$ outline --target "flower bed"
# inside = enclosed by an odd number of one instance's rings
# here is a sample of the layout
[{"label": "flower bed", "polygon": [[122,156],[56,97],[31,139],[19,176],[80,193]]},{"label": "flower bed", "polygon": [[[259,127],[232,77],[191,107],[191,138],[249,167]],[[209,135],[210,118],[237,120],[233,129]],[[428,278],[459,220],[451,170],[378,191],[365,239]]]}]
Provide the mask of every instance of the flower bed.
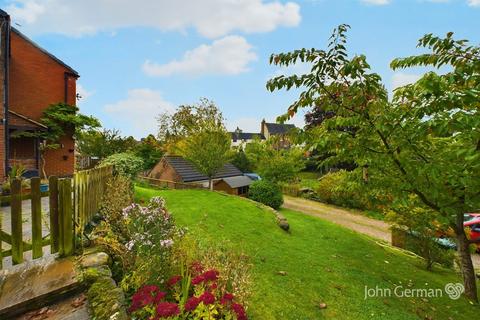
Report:
[{"label": "flower bed", "polygon": [[173,217],[166,209],[164,199],[155,197],[145,204],[131,203],[118,213],[113,210],[103,210],[108,213],[103,222],[93,232],[96,237],[95,242],[106,247],[117,263],[118,270],[114,274],[130,302],[129,311],[132,319],[160,319],[164,318],[175,319],[247,319],[246,306],[249,289],[249,273],[250,265],[246,256],[238,254],[219,244],[218,248],[210,246],[204,247],[198,239],[188,234],[188,230],[176,227]]}]

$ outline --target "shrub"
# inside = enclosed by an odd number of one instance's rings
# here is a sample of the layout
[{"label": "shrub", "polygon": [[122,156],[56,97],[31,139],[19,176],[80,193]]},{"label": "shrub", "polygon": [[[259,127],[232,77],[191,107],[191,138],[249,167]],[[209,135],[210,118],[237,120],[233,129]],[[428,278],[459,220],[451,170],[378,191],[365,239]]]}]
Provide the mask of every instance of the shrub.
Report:
[{"label": "shrub", "polygon": [[422,207],[418,199],[415,195],[411,195],[408,203],[393,203],[386,216],[386,220],[392,224],[393,228],[404,230],[406,235],[405,248],[416,253],[425,259],[425,265],[428,270],[431,270],[434,264],[437,263],[449,268],[453,267],[454,255],[454,250],[448,250],[440,246],[438,236],[445,236],[450,233],[448,225],[443,217],[438,213],[427,208]]},{"label": "shrub", "polygon": [[248,197],[253,200],[262,203],[275,209],[279,209],[283,203],[283,196],[281,191],[279,187],[272,183],[265,180],[260,180],[252,183],[250,186]]},{"label": "shrub", "polygon": [[114,232],[121,238],[126,238],[126,228],[122,213],[123,209],[132,203],[134,198],[133,185],[130,179],[122,175],[118,175],[109,179],[106,184],[106,189],[104,194],[99,212],[108,223]]},{"label": "shrub", "polygon": [[116,173],[120,175],[123,175],[132,179],[143,169],[143,160],[140,158],[130,153],[118,153],[110,156],[101,161],[100,166],[114,165],[115,174]]},{"label": "shrub", "polygon": [[361,172],[358,170],[351,171],[339,170],[339,171],[329,173],[320,178],[318,184],[316,191],[319,200],[325,202],[344,207],[353,208],[364,210],[383,211],[391,200],[387,192],[376,188],[373,182],[364,183],[362,179]]},{"label": "shrub", "polygon": [[126,244],[127,249],[133,252],[136,256],[136,270],[131,276],[134,283],[156,282],[167,278],[168,274],[171,248],[174,242],[174,238],[179,231],[175,226],[173,218],[166,209],[164,200],[159,197],[152,197],[146,207],[134,203],[123,209],[123,218],[126,222],[127,231],[130,239]]}]

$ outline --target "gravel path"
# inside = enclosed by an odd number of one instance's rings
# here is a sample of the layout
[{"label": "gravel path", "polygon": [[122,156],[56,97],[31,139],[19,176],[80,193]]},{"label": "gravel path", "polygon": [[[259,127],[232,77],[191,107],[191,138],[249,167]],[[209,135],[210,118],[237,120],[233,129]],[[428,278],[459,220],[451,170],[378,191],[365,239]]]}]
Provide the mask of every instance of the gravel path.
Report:
[{"label": "gravel path", "polygon": [[[284,196],[284,203],[283,207],[289,209],[308,215],[318,217],[335,223],[355,231],[386,242],[391,243],[391,238],[390,225],[384,222],[367,217],[355,212],[354,210],[348,210],[318,202],[296,197]],[[480,270],[480,255],[476,254],[471,256],[476,269]]]}]

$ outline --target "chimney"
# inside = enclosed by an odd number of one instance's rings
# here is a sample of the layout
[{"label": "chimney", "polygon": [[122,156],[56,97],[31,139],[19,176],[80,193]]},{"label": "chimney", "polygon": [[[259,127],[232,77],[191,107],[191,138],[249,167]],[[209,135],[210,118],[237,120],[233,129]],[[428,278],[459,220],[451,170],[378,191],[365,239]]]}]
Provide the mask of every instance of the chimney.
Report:
[{"label": "chimney", "polygon": [[260,130],[261,135],[265,136],[265,126],[266,122],[264,118],[261,123],[261,132]]}]

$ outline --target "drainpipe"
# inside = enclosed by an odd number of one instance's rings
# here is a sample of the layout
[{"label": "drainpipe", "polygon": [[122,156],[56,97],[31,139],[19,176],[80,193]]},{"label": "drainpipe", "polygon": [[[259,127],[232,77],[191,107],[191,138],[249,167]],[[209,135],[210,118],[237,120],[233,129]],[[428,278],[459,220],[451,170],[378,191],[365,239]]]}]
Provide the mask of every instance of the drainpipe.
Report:
[{"label": "drainpipe", "polygon": [[3,52],[5,58],[4,63],[4,112],[4,122],[5,144],[5,166],[4,170],[6,176],[9,164],[9,152],[10,148],[9,141],[9,129],[8,122],[9,114],[8,116],[9,102],[9,76],[10,54],[10,16],[7,16],[5,22],[5,39],[4,54]]},{"label": "drainpipe", "polygon": [[64,103],[67,104],[68,104],[68,81],[69,75],[66,71],[64,74]]}]

